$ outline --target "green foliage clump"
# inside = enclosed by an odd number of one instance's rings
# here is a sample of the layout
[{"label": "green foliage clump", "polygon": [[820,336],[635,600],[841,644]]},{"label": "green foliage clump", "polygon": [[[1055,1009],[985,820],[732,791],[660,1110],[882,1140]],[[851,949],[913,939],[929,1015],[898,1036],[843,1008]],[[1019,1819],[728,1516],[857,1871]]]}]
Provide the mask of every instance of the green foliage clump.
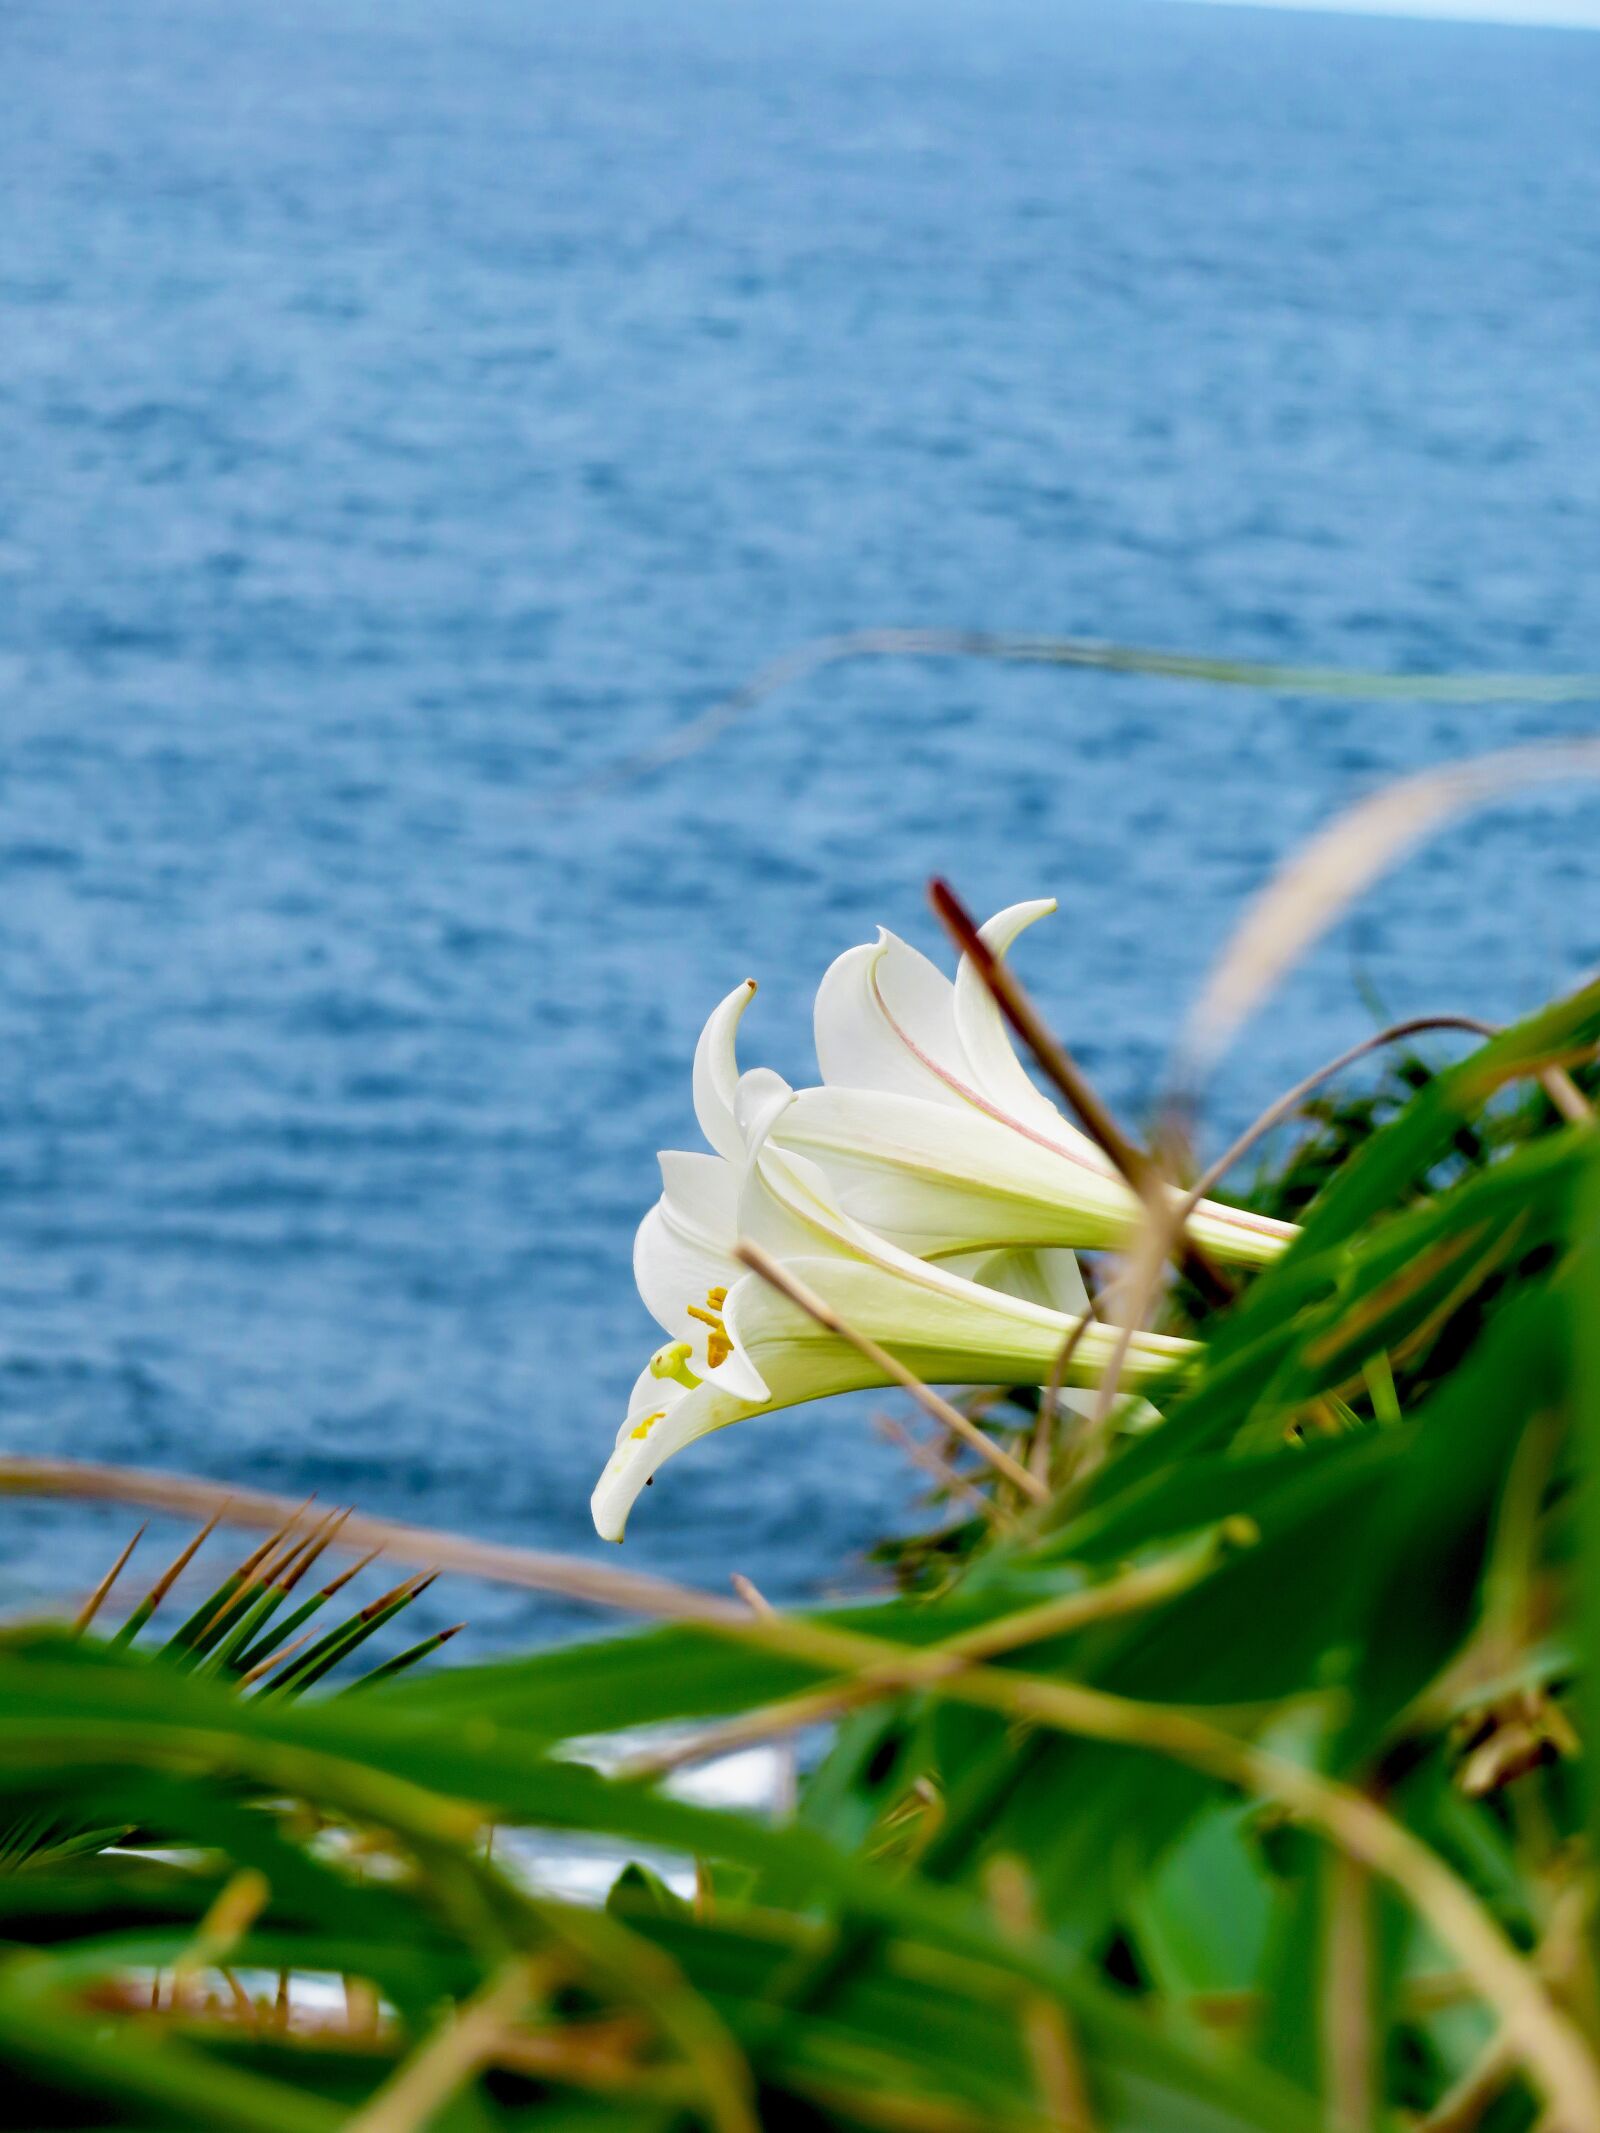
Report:
[{"label": "green foliage clump", "polygon": [[[1059,1424],[1016,1402],[985,1413],[1050,1479],[1042,1507],[951,1469],[946,1526],[901,1556],[902,1591],[797,1617],[674,1596],[677,1621],[513,1661],[400,1671],[357,1694],[265,1692],[348,1655],[333,1635],[239,1689],[302,1625],[255,1565],[219,1625],[215,1598],[161,1651],[126,1635],[14,1632],[0,1647],[0,2059],[12,2125],[374,2133],[797,2128],[1232,2133],[1484,2125],[1594,2131],[1600,2116],[1587,1654],[1600,1601],[1600,1534],[1586,1481],[1600,1418],[1600,1140],[1551,1109],[1536,1076],[1600,1045],[1600,986],[1496,1038],[1444,1073],[1411,1064],[1354,1103],[1326,1104],[1259,1197],[1306,1224],[1285,1257],[1220,1307],[1173,1295],[1204,1335],[1203,1359],[1141,1414]],[[803,1770],[793,1811],[760,1817],[683,1798],[662,1777],[694,1727],[701,1746],[796,1742]],[[576,1837],[615,1847],[620,1872],[603,1909],[544,1895],[527,1859]]]}]

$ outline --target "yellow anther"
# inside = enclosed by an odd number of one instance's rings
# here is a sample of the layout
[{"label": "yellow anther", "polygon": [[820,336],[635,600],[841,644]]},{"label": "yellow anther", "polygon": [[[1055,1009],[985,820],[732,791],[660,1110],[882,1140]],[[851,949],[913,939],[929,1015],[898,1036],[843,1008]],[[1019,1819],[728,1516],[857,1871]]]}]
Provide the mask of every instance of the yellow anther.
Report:
[{"label": "yellow anther", "polygon": [[700,1381],[689,1366],[693,1351],[689,1342],[678,1342],[664,1346],[651,1357],[648,1367],[651,1375],[656,1378],[676,1381],[692,1390]]},{"label": "yellow anther", "polygon": [[642,1417],[629,1433],[631,1439],[642,1440],[647,1437],[653,1425],[664,1418],[665,1409]]},{"label": "yellow anther", "polygon": [[707,1290],[707,1306],[686,1305],[687,1315],[709,1328],[707,1343],[707,1367],[714,1370],[734,1352],[734,1344],[727,1331],[720,1309],[726,1302],[728,1292],[725,1286],[713,1286]]}]

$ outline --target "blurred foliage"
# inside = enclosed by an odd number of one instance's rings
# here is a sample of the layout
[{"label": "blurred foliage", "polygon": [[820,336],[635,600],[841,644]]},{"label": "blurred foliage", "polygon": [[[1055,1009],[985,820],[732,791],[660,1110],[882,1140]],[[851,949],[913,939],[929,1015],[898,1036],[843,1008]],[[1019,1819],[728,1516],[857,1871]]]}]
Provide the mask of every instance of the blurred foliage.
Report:
[{"label": "blurred foliage", "polygon": [[[1286,1256],[1203,1321],[1204,1359],[1144,1412],[1041,1420],[1038,1401],[982,1407],[1051,1478],[1041,1510],[1008,1499],[937,1444],[936,1532],[897,1552],[902,1591],[853,1608],[680,1622],[496,1663],[404,1670],[347,1695],[311,1678],[351,1629],[314,1632],[270,1554],[159,1646],[141,1633],[18,1629],[0,1647],[0,2057],[11,2126],[373,2133],[798,2128],[1226,2133],[1467,2127],[1596,2129],[1600,2003],[1593,1966],[1588,1649],[1600,1607],[1600,1532],[1583,1479],[1600,1419],[1600,1150],[1591,1126],[1557,1118],[1532,1077],[1600,1044],[1597,986],[1436,1071],[1407,1059],[1359,1096],[1321,1100],[1255,1197],[1307,1224]],[[805,1751],[794,1812],[765,1817],[691,1802],[625,1754],[701,1726],[724,1746],[770,1734]],[[579,1837],[632,1858],[602,1909],[542,1895],[528,1860]],[[305,1633],[313,1641],[248,1685],[244,1676]]]},{"label": "blurred foliage", "polygon": [[[147,1650],[170,1668],[220,1682],[242,1696],[296,1698],[353,1662],[430,1587],[432,1575],[409,1576],[365,1604],[330,1606],[372,1563],[370,1555],[345,1567],[291,1607],[289,1601],[337,1540],[344,1518],[336,1511],[312,1518],[309,1501],[300,1514],[272,1533],[205,1592],[170,1635],[151,1630],[157,1615],[216,1528],[215,1519],[196,1533],[139,1599],[103,1648],[110,1651]],[[132,1825],[85,1824],[72,1818],[71,1805],[46,1784],[38,1803],[7,1825],[0,1821],[0,1873],[42,1858],[125,1845],[138,1834]],[[464,1625],[438,1631],[347,1678],[344,1687],[359,1688],[395,1678],[443,1647]],[[75,1638],[91,1638],[145,1531],[141,1526],[84,1605],[72,1626]]]}]

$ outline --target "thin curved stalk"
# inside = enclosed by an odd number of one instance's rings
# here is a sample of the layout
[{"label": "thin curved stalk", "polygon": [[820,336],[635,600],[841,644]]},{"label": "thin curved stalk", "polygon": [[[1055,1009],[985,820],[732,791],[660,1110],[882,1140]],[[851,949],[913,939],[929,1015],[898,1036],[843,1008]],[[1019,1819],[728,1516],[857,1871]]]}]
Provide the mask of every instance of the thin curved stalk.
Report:
[{"label": "thin curved stalk", "polygon": [[1068,1369],[1092,1319],[1092,1313],[1085,1313],[1066,1336],[1056,1354],[1042,1398],[1033,1446],[1030,1451],[1030,1468],[1044,1478],[1048,1478],[1051,1446],[1051,1433],[1059,1415],[1059,1404]]},{"label": "thin curved stalk", "polygon": [[1411,1018],[1389,1026],[1345,1050],[1310,1073],[1273,1101],[1201,1175],[1180,1204],[1179,1217],[1186,1221],[1197,1205],[1265,1135],[1290,1116],[1316,1088],[1375,1050],[1412,1036],[1438,1030],[1455,1030],[1474,1034],[1486,1040],[1499,1034],[1499,1026],[1467,1015],[1441,1014]]},{"label": "thin curved stalk", "polygon": [[[1165,1207],[1169,1194],[1168,1184],[1155,1160],[1124,1133],[1092,1083],[1044,1021],[1008,964],[988,947],[972,917],[946,882],[936,876],[929,884],[930,902],[962,954],[968,957],[1003,1016],[1133,1192],[1154,1212]],[[1227,1301],[1233,1294],[1232,1285],[1191,1237],[1174,1225],[1170,1238],[1186,1274],[1214,1301]]]},{"label": "thin curved stalk", "polygon": [[1166,1262],[1175,1256],[1186,1218],[1174,1205],[1168,1190],[1149,1204],[1146,1219],[1129,1260],[1125,1310],[1114,1351],[1101,1377],[1090,1422],[1073,1449],[1072,1467],[1075,1478],[1082,1479],[1103,1459],[1109,1439],[1112,1418],[1132,1341],[1151,1312]]},{"label": "thin curved stalk", "polygon": [[735,1247],[735,1257],[830,1332],[844,1339],[914,1398],[932,1418],[979,1453],[1003,1477],[1036,1503],[1049,1501],[1049,1488],[951,1403],[933,1391],[902,1363],[868,1336],[851,1326],[818,1294],[753,1241],[743,1238]]},{"label": "thin curved stalk", "polygon": [[[353,1511],[340,1529],[339,1545],[352,1549],[372,1549],[394,1561],[530,1590],[545,1591],[623,1612],[663,1620],[691,1620],[713,1625],[741,1623],[748,1619],[739,1603],[646,1573],[615,1569],[546,1551],[488,1542]],[[199,1477],[69,1459],[0,1455],[0,1496],[13,1495],[116,1502],[184,1516],[217,1514],[223,1524],[275,1533],[302,1507],[275,1493],[213,1482]]]},{"label": "thin curved stalk", "polygon": [[1531,744],[1458,761],[1390,783],[1344,812],[1298,848],[1252,900],[1212,968],[1186,1021],[1174,1067],[1174,1091],[1192,1092],[1265,997],[1346,909],[1405,856],[1454,819],[1539,787],[1600,779],[1600,737]]},{"label": "thin curved stalk", "polygon": [[1402,674],[1218,658],[1076,637],[952,628],[877,627],[843,632],[809,641],[769,662],[732,692],[658,741],[620,758],[546,802],[552,809],[599,797],[621,785],[704,751],[767,699],[831,666],[867,659],[970,659],[1172,679],[1230,688],[1329,698],[1476,704],[1517,701],[1549,704],[1600,700],[1600,675]]},{"label": "thin curved stalk", "polygon": [[[1136,1274],[1125,1330],[1102,1378],[1095,1413],[1076,1464],[1102,1439],[1134,1329],[1144,1324],[1153,1306],[1163,1267],[1172,1250],[1171,1237],[1162,1231],[1169,1223],[1174,1236],[1189,1220],[1198,1205],[1257,1142],[1286,1119],[1315,1088],[1374,1051],[1390,1043],[1433,1030],[1458,1030],[1489,1040],[1499,1034],[1499,1026],[1467,1015],[1444,1014],[1414,1017],[1392,1025],[1340,1053],[1284,1092],[1200,1175],[1181,1200],[1169,1208],[1151,1202],[1142,1254],[1135,1261]],[[1535,1075],[1558,1111],[1571,1123],[1592,1123],[1593,1111],[1564,1068],[1544,1066]]]},{"label": "thin curved stalk", "polygon": [[883,1696],[936,1687],[951,1672],[971,1663],[983,1662],[1166,1603],[1198,1585],[1221,1557],[1221,1546],[1209,1543],[961,1632],[930,1646],[901,1652],[872,1668],[698,1730],[691,1738],[629,1758],[617,1771],[622,1778],[651,1779],[832,1720]]}]

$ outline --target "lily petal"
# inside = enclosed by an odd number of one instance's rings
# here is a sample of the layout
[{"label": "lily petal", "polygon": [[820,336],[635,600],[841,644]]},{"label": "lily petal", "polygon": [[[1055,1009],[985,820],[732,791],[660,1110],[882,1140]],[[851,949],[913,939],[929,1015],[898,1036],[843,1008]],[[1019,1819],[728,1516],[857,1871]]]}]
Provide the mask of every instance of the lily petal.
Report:
[{"label": "lily petal", "polygon": [[[1003,1294],[927,1265],[915,1281],[891,1265],[828,1259],[791,1262],[791,1271],[831,1304],[848,1322],[870,1331],[875,1339],[930,1384],[1000,1384],[1044,1382],[1074,1321],[1040,1304]],[[1191,1342],[1141,1331],[1132,1340],[1125,1363],[1125,1380],[1130,1386],[1163,1374],[1194,1351]],[[1070,1365],[1068,1383],[1093,1384],[1112,1355],[1119,1330],[1094,1321],[1081,1338]]]},{"label": "lily petal", "polygon": [[[1110,1174],[1112,1167],[1097,1145],[1036,1088],[1016,1054],[1002,1012],[970,957],[962,956],[955,981],[953,1012],[973,1084],[980,1096],[1010,1118],[1103,1173]],[[1003,958],[1017,937],[1039,919],[1057,911],[1055,898],[1020,902],[993,916],[980,930],[980,937],[997,957]]]},{"label": "lily petal", "polygon": [[[633,1502],[665,1461],[702,1436],[779,1408],[879,1382],[873,1367],[854,1350],[803,1319],[805,1335],[787,1344],[781,1389],[754,1399],[740,1397],[721,1382],[727,1368],[691,1390],[653,1380],[647,1370],[638,1381],[615,1449],[591,1496],[591,1510],[600,1538],[621,1542]],[[739,1299],[737,1340],[756,1343],[765,1355],[784,1348],[784,1335],[801,1331],[791,1321],[804,1316],[754,1276],[746,1275],[728,1300],[731,1319]]]},{"label": "lily petal", "polygon": [[591,1513],[600,1538],[620,1543],[624,1536],[628,1514],[638,1495],[664,1460],[697,1438],[759,1410],[704,1383],[688,1392],[674,1386],[658,1386],[659,1404],[624,1423],[615,1448],[591,1495]]},{"label": "lily petal", "polygon": [[946,1102],[955,1101],[948,1083],[962,1063],[949,981],[928,958],[883,928],[876,942],[851,949],[834,961],[820,983],[814,1010],[815,1043],[823,1080],[844,1086],[890,1091]]},{"label": "lily petal", "polygon": [[[1139,1200],[1123,1180],[973,1106],[955,1108],[880,1092],[827,1087],[799,1091],[775,1121],[768,1153],[806,1160],[822,1175],[822,1194],[854,1222],[922,1258],[940,1259],[1003,1246],[1122,1250],[1134,1239],[1144,1218]],[[1269,1264],[1297,1234],[1293,1225],[1220,1203],[1202,1200],[1189,1219],[1190,1234],[1226,1263]]]},{"label": "lily petal", "polygon": [[740,1159],[747,1164],[756,1160],[774,1127],[795,1097],[795,1092],[789,1083],[772,1068],[753,1068],[741,1076],[734,1097],[733,1110],[740,1142]]},{"label": "lily petal", "polygon": [[677,1220],[729,1254],[737,1234],[738,1204],[738,1170],[722,1158],[698,1152],[662,1151],[658,1158],[666,1198],[672,1203]]},{"label": "lily petal", "polygon": [[697,1120],[708,1144],[728,1161],[742,1162],[744,1149],[734,1118],[734,1102],[739,1076],[736,1052],[736,1036],[743,1013],[757,990],[754,979],[744,981],[720,1003],[707,1021],[696,1046],[693,1068],[693,1099]]},{"label": "lily petal", "polygon": [[882,1092],[828,1086],[799,1092],[774,1125],[776,1143],[783,1151],[803,1154],[819,1166],[843,1211],[919,1256],[932,1257],[974,1249],[1037,1245],[1113,1248],[1127,1241],[1139,1222],[1138,1201],[1125,1184],[971,1105],[956,1107]]},{"label": "lily petal", "polygon": [[[712,1230],[695,1220],[695,1205],[672,1187],[694,1164],[722,1169],[729,1185],[735,1183],[730,1171],[715,1158],[670,1153],[661,1159],[669,1188],[642,1221],[635,1238],[633,1265],[640,1296],[656,1321],[674,1341],[688,1341],[698,1357],[704,1355],[707,1326],[690,1315],[689,1305],[704,1306],[707,1295],[717,1287],[726,1288],[739,1273],[731,1249],[735,1231],[732,1219]],[[703,1376],[706,1366],[703,1359],[695,1367]],[[720,1181],[715,1190],[720,1201],[724,1191]],[[701,1184],[706,1173],[702,1169],[695,1183]]]},{"label": "lily petal", "polygon": [[[745,1275],[729,1295],[725,1316],[738,1353],[747,1357],[771,1388],[766,1400],[738,1399],[714,1378],[687,1391],[640,1377],[617,1446],[590,1500],[597,1528],[603,1538],[621,1540],[630,1507],[647,1481],[677,1451],[710,1432],[778,1409],[885,1382],[883,1375],[863,1356],[753,1275]],[[1044,1306],[928,1268],[923,1281],[908,1280],[898,1268],[830,1256],[789,1261],[791,1271],[851,1323],[870,1329],[875,1339],[929,1384],[1044,1382],[1074,1321]],[[1125,1357],[1125,1381],[1129,1388],[1163,1374],[1193,1351],[1191,1343],[1141,1332]],[[1109,1358],[1117,1329],[1095,1324],[1079,1340],[1067,1381],[1074,1386],[1092,1383]]]},{"label": "lily petal", "polygon": [[1091,1308],[1086,1285],[1076,1254],[1064,1249],[1003,1250],[979,1258],[972,1268],[969,1277],[983,1285],[1045,1306],[1071,1318],[1079,1318]]}]

